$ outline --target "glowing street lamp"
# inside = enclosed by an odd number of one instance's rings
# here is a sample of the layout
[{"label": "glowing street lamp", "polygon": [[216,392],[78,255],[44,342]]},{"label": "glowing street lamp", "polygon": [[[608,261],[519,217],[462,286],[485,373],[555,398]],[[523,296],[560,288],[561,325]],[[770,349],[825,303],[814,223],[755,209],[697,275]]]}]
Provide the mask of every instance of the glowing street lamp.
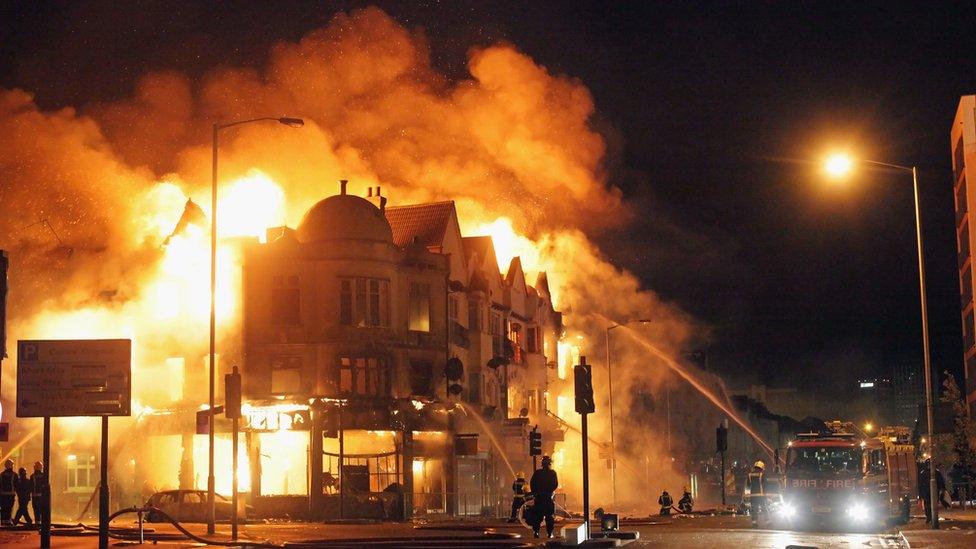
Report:
[{"label": "glowing street lamp", "polygon": [[[208,411],[209,449],[208,482],[207,515],[207,534],[215,534],[215,472],[214,468],[215,438],[215,343],[216,319],[215,305],[216,299],[216,258],[217,236],[217,181],[218,137],[220,130],[232,127],[260,121],[274,121],[290,127],[300,127],[304,125],[304,119],[289,117],[260,117],[225,123],[214,123],[212,127],[212,187],[211,232],[210,283],[209,367],[209,407]],[[236,517],[236,469],[233,473],[235,479],[234,486],[233,503]]]},{"label": "glowing street lamp", "polygon": [[854,164],[853,160],[849,155],[842,153],[835,153],[827,157],[827,158],[824,162],[824,169],[829,176],[833,178],[840,178],[846,176],[852,169]]},{"label": "glowing street lamp", "polygon": [[[633,323],[648,324],[652,322],[650,319],[631,319],[618,324],[613,324],[606,328],[606,358],[608,374],[609,408],[610,420],[611,472],[612,494],[612,503],[616,506],[616,477],[615,473],[616,467],[615,444],[613,420],[613,403],[612,380],[610,337],[610,332],[614,329]],[[668,400],[668,415],[669,423],[668,427],[670,436],[670,409]]]},{"label": "glowing street lamp", "polygon": [[[912,174],[916,231],[921,314],[921,325],[923,341],[924,372],[928,438],[932,440],[934,425],[933,390],[932,385],[925,274],[921,217],[918,185],[917,168],[871,160],[855,159],[849,155],[837,153],[829,156],[825,159],[823,166],[826,173],[835,178],[840,178],[853,171],[857,164],[863,164],[907,172]],[[938,501],[937,479],[934,460],[930,463],[929,480],[931,501]],[[937,505],[932,508],[932,529],[938,529]]]},{"label": "glowing street lamp", "polygon": [[864,431],[869,434],[874,430],[874,425],[870,422],[868,422],[864,424]]}]

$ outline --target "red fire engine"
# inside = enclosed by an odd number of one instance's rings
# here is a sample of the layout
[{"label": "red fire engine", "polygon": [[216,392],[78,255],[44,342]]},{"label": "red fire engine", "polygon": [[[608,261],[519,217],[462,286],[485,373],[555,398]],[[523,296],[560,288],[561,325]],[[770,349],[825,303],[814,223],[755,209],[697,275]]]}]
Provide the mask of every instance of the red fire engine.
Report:
[{"label": "red fire engine", "polygon": [[917,470],[908,428],[902,427],[884,427],[876,437],[858,436],[853,424],[836,421],[828,424],[831,432],[801,434],[788,445],[782,499],[770,505],[774,520],[793,523],[807,521],[828,522],[840,526],[867,528],[893,522],[907,522],[912,504],[917,496]]}]

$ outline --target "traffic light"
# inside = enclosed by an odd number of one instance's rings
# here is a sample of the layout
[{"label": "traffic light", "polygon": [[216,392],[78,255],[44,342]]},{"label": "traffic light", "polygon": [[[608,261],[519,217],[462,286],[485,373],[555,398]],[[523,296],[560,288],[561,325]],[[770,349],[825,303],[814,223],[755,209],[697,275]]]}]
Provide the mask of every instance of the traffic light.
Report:
[{"label": "traffic light", "polygon": [[724,425],[720,425],[716,430],[716,452],[726,452],[728,445],[728,429]]},{"label": "traffic light", "polygon": [[225,375],[225,417],[232,419],[239,419],[241,416],[241,376],[236,365],[231,373]]},{"label": "traffic light", "polygon": [[585,356],[580,356],[580,364],[574,367],[575,403],[575,409],[577,413],[584,414],[595,413],[595,405],[593,391],[591,366],[586,363]]},{"label": "traffic light", "polygon": [[537,431],[538,430],[534,430],[529,433],[529,456],[537,456],[542,455],[542,434]]}]

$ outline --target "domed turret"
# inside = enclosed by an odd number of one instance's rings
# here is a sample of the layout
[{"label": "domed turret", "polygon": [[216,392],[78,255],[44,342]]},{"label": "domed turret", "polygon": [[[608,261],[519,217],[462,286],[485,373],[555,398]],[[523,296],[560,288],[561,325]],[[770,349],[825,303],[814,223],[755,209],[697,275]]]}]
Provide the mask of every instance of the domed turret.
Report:
[{"label": "domed turret", "polygon": [[336,239],[350,239],[386,242],[393,243],[391,226],[382,211],[369,201],[361,197],[345,194],[345,181],[341,181],[341,194],[323,199],[310,208],[297,227],[296,238],[301,243],[310,243]]}]

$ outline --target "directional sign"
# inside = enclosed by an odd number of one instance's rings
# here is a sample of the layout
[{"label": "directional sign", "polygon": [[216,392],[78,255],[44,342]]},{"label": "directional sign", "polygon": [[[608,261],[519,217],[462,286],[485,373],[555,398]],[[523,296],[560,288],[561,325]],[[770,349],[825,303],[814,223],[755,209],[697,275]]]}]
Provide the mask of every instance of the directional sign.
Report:
[{"label": "directional sign", "polygon": [[131,400],[131,339],[110,340],[18,340],[17,395],[17,417],[129,416]]}]

